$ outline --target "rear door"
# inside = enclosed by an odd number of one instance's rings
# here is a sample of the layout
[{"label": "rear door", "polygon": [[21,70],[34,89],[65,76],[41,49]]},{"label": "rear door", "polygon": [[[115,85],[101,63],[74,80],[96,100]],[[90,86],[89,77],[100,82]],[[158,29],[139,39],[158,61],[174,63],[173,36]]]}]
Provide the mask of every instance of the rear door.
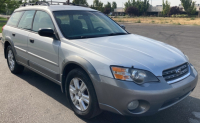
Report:
[{"label": "rear door", "polygon": [[38,33],[39,29],[48,29],[50,28],[54,30],[55,28],[51,18],[49,14],[43,11],[37,11],[34,18],[32,31],[29,36],[28,47],[28,52],[30,60],[29,63],[32,68],[44,74],[52,79],[59,81],[60,79],[59,73],[58,58],[58,49],[60,45],[60,41],[52,38],[40,36]]},{"label": "rear door", "polygon": [[33,17],[35,13],[36,12],[32,10],[30,11],[24,11],[23,15],[20,20],[18,26],[17,24],[17,28],[13,28],[12,32],[12,36],[14,40],[13,39],[14,43],[14,46],[16,50],[18,59],[20,62],[27,65],[28,63],[28,52],[27,54],[28,48],[28,43],[27,45],[28,40],[28,36],[30,33],[32,26]]}]

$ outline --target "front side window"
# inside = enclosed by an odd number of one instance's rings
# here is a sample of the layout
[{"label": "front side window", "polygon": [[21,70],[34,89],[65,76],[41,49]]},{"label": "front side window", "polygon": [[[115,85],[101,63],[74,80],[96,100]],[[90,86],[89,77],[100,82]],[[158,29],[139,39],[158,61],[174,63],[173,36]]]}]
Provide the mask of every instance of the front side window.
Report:
[{"label": "front side window", "polygon": [[71,39],[75,39],[88,38],[105,36],[122,35],[129,34],[124,30],[117,24],[112,20],[103,14],[99,12],[83,11],[55,11],[54,14],[56,20],[59,27],[65,38]]},{"label": "front side window", "polygon": [[45,12],[41,11],[37,11],[34,19],[33,25],[33,29],[32,30],[36,32],[37,32],[41,29],[53,29],[54,31],[54,26],[50,16]]},{"label": "front side window", "polygon": [[8,19],[7,25],[12,26],[17,26],[18,23],[23,13],[22,10],[21,12],[17,12],[13,13],[9,20]]},{"label": "front side window", "polygon": [[18,25],[18,29],[19,28],[30,30],[32,27],[32,23],[35,12],[36,11],[25,11]]}]

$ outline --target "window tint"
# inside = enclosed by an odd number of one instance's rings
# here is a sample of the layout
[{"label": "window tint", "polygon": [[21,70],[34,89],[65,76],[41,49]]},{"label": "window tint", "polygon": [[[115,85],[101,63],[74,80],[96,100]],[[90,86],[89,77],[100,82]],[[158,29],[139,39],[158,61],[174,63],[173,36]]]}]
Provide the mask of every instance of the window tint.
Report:
[{"label": "window tint", "polygon": [[80,21],[82,24],[82,28],[84,29],[88,29],[88,28],[87,24],[82,15],[74,15],[73,18],[73,20],[78,21]]},{"label": "window tint", "polygon": [[41,11],[37,11],[35,17],[33,24],[33,31],[38,32],[40,28],[41,29],[45,29],[50,28],[54,30],[54,26],[50,16],[45,12]]},{"label": "window tint", "polygon": [[21,18],[21,17],[23,13],[24,12],[15,12],[15,14],[14,12],[7,23],[7,25],[12,26],[17,26],[18,23],[20,18]]},{"label": "window tint", "polygon": [[21,28],[30,30],[32,26],[32,22],[35,11],[25,11],[19,23],[18,27]]},{"label": "window tint", "polygon": [[54,13],[57,23],[60,28],[61,31],[66,38],[71,39],[76,39],[89,38],[106,36],[121,35],[129,34],[126,31],[121,28],[121,27],[108,17],[103,14],[99,12],[83,11],[55,11]]}]

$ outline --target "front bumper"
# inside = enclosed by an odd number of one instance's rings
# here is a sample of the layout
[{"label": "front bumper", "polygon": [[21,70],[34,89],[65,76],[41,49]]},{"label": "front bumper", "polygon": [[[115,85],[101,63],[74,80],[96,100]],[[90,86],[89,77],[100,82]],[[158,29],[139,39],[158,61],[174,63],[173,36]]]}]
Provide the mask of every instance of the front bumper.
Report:
[{"label": "front bumper", "polygon": [[[198,78],[198,74],[194,67],[191,67],[191,75],[184,79],[178,82],[173,84],[169,84],[165,81],[163,77],[159,77],[157,78],[161,81],[160,82],[156,82],[146,83],[142,85],[138,85],[133,82],[122,81],[102,76],[100,76],[101,80],[101,82],[95,82],[94,86],[95,86],[97,96],[99,103],[100,109],[105,110],[120,114],[122,115],[137,116],[151,115],[156,113],[157,112],[172,106],[173,105],[179,102],[185,98],[193,91],[197,84]],[[136,110],[130,111],[128,110],[127,106],[130,102],[136,100],[140,101],[140,105]]]}]

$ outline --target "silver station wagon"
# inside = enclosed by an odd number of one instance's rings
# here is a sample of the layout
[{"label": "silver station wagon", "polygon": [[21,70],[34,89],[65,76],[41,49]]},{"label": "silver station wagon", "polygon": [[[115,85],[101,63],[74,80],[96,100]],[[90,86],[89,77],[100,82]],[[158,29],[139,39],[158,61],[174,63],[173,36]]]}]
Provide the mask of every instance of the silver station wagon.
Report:
[{"label": "silver station wagon", "polygon": [[28,68],[60,85],[63,93],[65,93],[73,111],[80,117],[88,119],[98,115],[103,111],[108,111],[122,115],[137,116],[151,115],[174,105],[186,98],[194,89],[197,83],[198,78],[198,74],[194,67],[189,61],[188,57],[176,48],[167,44],[134,34],[128,33],[123,26],[119,25],[101,12],[86,7],[71,5],[51,5],[41,1],[39,5],[25,5],[15,10],[7,23],[3,28],[2,39],[2,44],[4,48],[5,58],[7,59],[8,67],[13,74],[18,74],[22,72],[24,67]]}]

